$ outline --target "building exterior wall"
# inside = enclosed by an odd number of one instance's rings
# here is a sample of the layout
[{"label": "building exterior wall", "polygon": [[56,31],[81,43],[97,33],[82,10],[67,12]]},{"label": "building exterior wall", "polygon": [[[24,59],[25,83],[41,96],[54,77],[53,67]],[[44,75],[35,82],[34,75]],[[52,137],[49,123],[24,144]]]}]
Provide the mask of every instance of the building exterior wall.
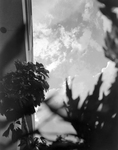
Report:
[{"label": "building exterior wall", "polygon": [[[31,0],[0,0],[0,76],[1,76],[8,72],[13,71],[15,70],[14,61],[18,60],[23,61],[28,61],[33,62],[33,38],[32,19],[32,5]],[[32,117],[30,117],[26,120],[28,120],[28,124],[31,129],[33,126],[32,121]],[[0,130],[0,137],[2,134],[2,132]],[[7,139],[3,138],[3,142],[4,141]],[[13,149],[16,150],[16,147]],[[1,119],[1,115],[0,117]]]},{"label": "building exterior wall", "polygon": [[[13,66],[14,61],[18,59],[22,61],[24,60],[29,61],[33,61],[33,39],[32,20],[32,10],[31,5],[32,7],[31,0],[0,0],[0,69],[3,67],[1,66],[9,56],[10,55],[14,55],[12,54],[15,50],[16,54],[16,55],[10,62],[6,67],[6,71],[4,72],[12,71],[14,68],[14,64]],[[5,54],[2,56],[3,51],[8,51],[9,55],[5,55]],[[25,34],[23,31],[23,25],[25,29]],[[3,32],[3,29],[6,29],[6,32]],[[18,29],[22,31],[20,31],[18,33]],[[3,57],[4,55],[4,59]]]},{"label": "building exterior wall", "polygon": [[[18,28],[19,29],[23,27],[23,23],[22,4],[21,0],[0,0],[0,36],[0,70],[2,67],[1,65],[4,65],[9,58],[7,57],[10,57],[10,54],[12,59],[9,62],[5,67],[5,72],[8,72],[14,70],[14,64],[13,66],[14,61],[18,59],[22,61],[25,60],[26,60],[25,48],[24,35],[23,29],[21,29],[23,31],[18,32]],[[14,58],[12,58],[15,51],[16,53]],[[6,29],[6,32],[3,32],[2,29]],[[23,33],[20,33],[21,32]]]}]

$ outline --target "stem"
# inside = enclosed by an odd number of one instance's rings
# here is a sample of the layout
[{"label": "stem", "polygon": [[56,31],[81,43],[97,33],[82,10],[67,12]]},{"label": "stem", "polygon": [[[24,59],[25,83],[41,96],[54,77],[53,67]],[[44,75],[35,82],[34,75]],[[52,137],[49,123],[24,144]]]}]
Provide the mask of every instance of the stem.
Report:
[{"label": "stem", "polygon": [[25,133],[29,133],[29,130],[28,125],[26,119],[26,117],[24,115],[22,118],[22,128]]}]

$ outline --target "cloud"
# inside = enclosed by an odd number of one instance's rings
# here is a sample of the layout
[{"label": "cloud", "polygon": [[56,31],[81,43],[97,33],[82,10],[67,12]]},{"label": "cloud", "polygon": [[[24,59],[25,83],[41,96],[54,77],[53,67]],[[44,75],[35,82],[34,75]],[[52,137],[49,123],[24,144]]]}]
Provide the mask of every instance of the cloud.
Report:
[{"label": "cloud", "polygon": [[53,17],[50,12],[53,8],[54,9],[55,6],[57,2],[57,0],[53,0],[50,2],[47,0],[42,0],[44,1],[40,0],[34,0],[36,1],[32,1],[33,5],[33,16],[34,22],[41,22],[39,23],[49,25],[51,22],[53,18]]},{"label": "cloud", "polygon": [[84,8],[84,7],[86,0],[73,0],[75,1],[71,0],[51,0],[51,2],[48,0],[36,0],[34,1],[33,2],[33,13],[34,21],[38,22],[39,20],[40,22],[40,23],[49,25],[53,25],[61,22],[67,19],[73,14],[76,12],[81,13],[83,12]]},{"label": "cloud", "polygon": [[86,82],[84,81],[80,81],[78,77],[77,76],[73,82],[73,89],[72,87],[73,94],[73,98],[78,98],[76,97],[80,96],[80,101],[79,106],[81,106],[84,100],[87,95],[89,88],[88,90],[88,86]]},{"label": "cloud", "polygon": [[96,42],[98,41],[95,41],[95,40],[91,38],[90,42],[90,46],[96,50],[98,51],[102,51],[102,46],[101,45]]},{"label": "cloud", "polygon": [[50,60],[50,63],[49,64],[45,64],[47,69],[51,72],[53,70],[61,63],[64,61],[65,61],[65,57],[66,57],[65,53],[62,53],[61,50],[60,51],[62,45],[61,44],[58,39],[51,41],[53,42],[48,41],[51,40],[46,37],[44,37],[40,39],[39,38],[35,39],[34,44],[34,57],[39,57],[39,59],[42,58],[40,59],[47,61],[45,60]]},{"label": "cloud", "polygon": [[61,41],[67,49],[71,48],[72,49],[71,52],[73,52],[77,51],[81,53],[83,53],[84,49],[83,48],[79,42],[78,38],[76,37],[76,33],[80,34],[79,33],[79,29],[80,30],[79,26],[75,28],[71,29],[71,31],[70,32],[65,30],[65,29],[62,25],[59,30],[60,30],[61,35],[60,36]]},{"label": "cloud", "polygon": [[60,39],[64,45],[67,49],[70,47],[72,41],[71,32],[67,32],[63,26],[60,26],[59,30],[60,34]]},{"label": "cloud", "polygon": [[70,17],[72,17],[70,16],[76,12],[81,13],[82,13],[84,8],[83,6],[85,5],[85,0],[81,0],[77,1],[79,0],[73,0],[75,1],[71,0],[66,1],[68,0],[58,0],[58,2],[56,6],[55,4],[55,8],[51,10],[51,14],[52,14],[54,18],[53,23],[57,24],[58,23],[63,21],[69,18]]},{"label": "cloud", "polygon": [[50,72],[56,68],[57,68],[57,66],[63,62],[64,60],[65,62],[65,59],[63,55],[61,56],[59,56],[58,59],[53,61],[53,62],[46,66],[46,69],[50,70],[48,71]]},{"label": "cloud", "polygon": [[103,15],[101,15],[101,18],[103,22],[103,28],[104,32],[112,30],[111,29],[111,21],[108,19],[106,19],[108,18]]},{"label": "cloud", "polygon": [[[49,60],[50,58],[50,63],[48,64],[46,64],[47,69],[51,71],[55,69],[60,64],[65,61],[67,52],[66,54],[65,49],[73,50],[70,52],[75,53],[77,52],[79,54],[78,57],[81,54],[83,54],[84,50],[80,43],[79,44],[79,40],[76,37],[76,33],[80,32],[79,31],[79,27],[73,28],[70,32],[65,30],[66,29],[62,26],[59,26],[59,27],[56,31],[49,29],[45,26],[41,26],[41,24],[38,28],[38,24],[35,29],[34,42],[34,57],[39,57],[44,60]],[[64,45],[65,50],[61,47],[63,47]],[[83,40],[85,40],[84,38]]]},{"label": "cloud", "polygon": [[48,49],[49,42],[47,38],[42,38],[40,39],[36,39],[34,42],[34,56],[39,56],[39,54],[41,58],[45,58],[47,54],[46,51],[47,53],[47,47]]},{"label": "cloud", "polygon": [[92,31],[88,28],[84,28],[82,36],[79,38],[77,38],[76,33],[78,33],[79,35],[80,27],[75,28],[70,31],[71,32],[64,30],[66,29],[62,26],[60,26],[59,30],[61,34],[60,37],[61,40],[64,45],[67,49],[72,48],[72,52],[75,51],[77,51],[83,54],[84,53],[87,51],[88,46],[90,46],[94,48],[99,51],[101,51],[101,47],[92,37]]},{"label": "cloud", "polygon": [[34,44],[34,56],[39,56],[43,59],[46,58],[46,57],[51,59],[54,55],[58,55],[61,53],[59,52],[62,45],[61,44],[58,38],[57,39],[53,39],[53,35],[52,37],[48,37],[43,34],[41,35],[39,36],[41,37],[35,37]]},{"label": "cloud", "polygon": [[82,15],[84,21],[90,21],[92,9],[93,7],[93,2],[91,1],[87,1],[85,5],[84,13]]},{"label": "cloud", "polygon": [[[93,89],[99,75],[93,76],[93,72],[98,66],[101,70],[101,66],[97,65],[98,59],[97,62],[94,56],[93,61],[85,59],[81,59],[82,54],[91,54],[91,58],[96,54],[98,57],[98,53],[92,53],[94,52],[89,53],[88,50],[94,48],[99,51],[101,48],[96,39],[93,39],[93,34],[97,32],[96,28],[100,27],[98,31],[101,31],[100,20],[100,16],[103,21],[105,31],[107,24],[104,18],[101,17],[101,14],[98,13],[96,17],[93,13],[94,12],[93,1],[91,0],[50,0],[52,1],[46,0],[35,0],[33,2],[34,36],[34,57],[37,57],[37,60],[44,62],[47,69],[51,72],[49,81],[51,86],[49,87],[56,89],[51,89],[46,96],[48,96],[54,92],[58,92],[54,99],[55,104],[58,105],[65,99],[65,77],[69,76],[69,78],[76,76],[73,82],[73,96],[74,98],[80,95],[81,99],[81,104],[89,91],[92,92]],[[44,131],[49,129],[55,131],[62,130],[60,131],[65,131],[65,129],[71,129],[67,126],[62,124],[62,126],[56,128],[57,124],[61,125],[57,118],[55,118],[48,124],[44,127]],[[46,106],[42,106],[37,113],[36,118],[36,124],[42,122],[45,118],[51,116]],[[101,71],[106,72],[106,78],[104,74],[104,79],[110,80],[107,74],[110,74],[107,69],[111,66],[108,64],[106,68]],[[107,80],[102,88],[105,90],[108,84]],[[94,62],[95,68],[92,68],[92,64]],[[81,22],[83,16],[85,22]],[[92,69],[90,71],[90,66]],[[61,85],[62,82],[62,87]]]},{"label": "cloud", "polygon": [[46,24],[42,24],[38,22],[39,23],[34,23],[33,26],[33,34],[34,38],[38,36],[39,37],[46,36],[50,36],[52,33],[52,29],[48,27],[47,26]]},{"label": "cloud", "polygon": [[82,48],[82,50],[86,50],[89,45],[90,39],[91,41],[91,37],[92,31],[91,33],[90,29],[85,28],[83,31],[83,35],[79,38],[79,43],[81,44]]},{"label": "cloud", "polygon": [[[34,54],[36,57],[40,55],[41,60],[42,59],[51,59],[52,62],[49,65],[51,69],[49,70],[54,70],[51,68],[56,68],[56,65],[57,67],[59,63],[58,59],[54,66],[54,61],[52,57],[56,56],[56,60],[58,56],[62,54],[58,51],[62,51],[62,47],[64,46],[63,50],[70,49],[73,51],[78,51],[80,55],[84,53],[88,50],[88,46],[94,47],[95,48],[99,51],[101,48],[97,42],[98,41],[93,40],[92,37],[92,31],[89,27],[83,29],[83,33],[81,37],[79,39],[80,26],[73,28],[69,31],[66,31],[66,27],[61,25],[60,26],[59,28],[54,30],[53,28],[54,26],[52,25],[59,23],[63,20],[65,21],[67,18],[71,17],[72,14],[83,13],[84,9],[89,11],[90,12],[92,11],[93,3],[93,1],[89,0],[79,0],[81,1],[75,0],[53,0],[50,2],[47,0],[42,1],[40,0],[35,0],[33,3],[33,8],[34,16],[33,14],[34,19]],[[46,18],[51,18],[52,22],[49,27],[49,23],[50,21]],[[39,18],[36,17],[40,16],[39,17]],[[36,19],[37,22],[35,22]]]},{"label": "cloud", "polygon": [[106,94],[110,93],[108,91],[108,90],[113,82],[115,81],[116,71],[117,73],[118,69],[115,68],[115,63],[110,61],[106,64],[108,65],[100,71],[103,72],[103,81],[104,81],[102,86],[101,89],[101,93],[104,92]]},{"label": "cloud", "polygon": [[75,40],[75,41],[72,42],[72,51],[77,51],[82,52],[83,51],[82,48],[81,44]]}]

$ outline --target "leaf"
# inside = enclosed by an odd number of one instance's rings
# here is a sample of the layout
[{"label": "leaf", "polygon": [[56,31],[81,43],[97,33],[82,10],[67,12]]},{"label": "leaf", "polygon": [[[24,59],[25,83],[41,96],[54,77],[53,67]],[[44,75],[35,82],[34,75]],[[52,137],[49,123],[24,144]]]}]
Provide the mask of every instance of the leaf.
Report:
[{"label": "leaf", "polygon": [[12,131],[14,128],[14,124],[12,122],[9,126],[9,129]]},{"label": "leaf", "polygon": [[9,135],[9,133],[10,129],[8,128],[3,134],[2,136],[8,137]]},{"label": "leaf", "polygon": [[[46,81],[46,77],[48,73],[48,72],[44,67],[42,64],[36,63],[36,65],[32,63],[27,62],[29,63],[17,61],[15,63],[16,67],[16,71],[15,72],[11,72],[7,74],[1,79],[0,84],[1,82],[0,86],[4,88],[0,88],[0,99],[4,100],[3,101],[2,105],[0,105],[0,113],[6,116],[7,120],[12,121],[14,120],[15,121],[25,115],[30,115],[35,112],[34,106],[35,107],[38,105],[45,99],[44,92],[48,90],[49,86],[48,82]],[[37,98],[40,98],[38,102]],[[38,69],[38,73],[37,71]],[[32,96],[33,94],[33,98]]]},{"label": "leaf", "polygon": [[12,123],[11,123],[8,128],[3,134],[3,136],[8,137],[10,129],[12,132],[14,128],[14,124]]},{"label": "leaf", "polygon": [[66,94],[69,100],[71,101],[72,99],[72,93],[71,89],[70,89],[66,78]]},{"label": "leaf", "polygon": [[102,49],[104,49],[104,53],[106,57],[113,61],[117,64],[118,64],[118,42],[117,44],[118,36],[118,28],[115,26],[113,26],[111,32],[107,32],[107,34],[105,38],[105,42],[106,46]]},{"label": "leaf", "polygon": [[20,144],[17,145],[20,147],[22,147],[26,145],[26,141],[24,140],[20,140]]},{"label": "leaf", "polygon": [[12,141],[17,142],[15,141],[19,140],[23,133],[23,132],[18,126],[16,129],[12,130]]},{"label": "leaf", "polygon": [[118,1],[116,0],[96,0],[99,1],[101,3],[105,4],[107,8],[108,7],[118,7]]}]

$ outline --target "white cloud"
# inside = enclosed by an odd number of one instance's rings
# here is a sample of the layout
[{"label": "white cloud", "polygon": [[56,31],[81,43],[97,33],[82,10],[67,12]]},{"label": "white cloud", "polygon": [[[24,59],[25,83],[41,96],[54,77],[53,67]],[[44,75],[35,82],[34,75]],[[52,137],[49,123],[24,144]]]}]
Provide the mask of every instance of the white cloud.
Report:
[{"label": "white cloud", "polygon": [[90,21],[91,15],[91,11],[93,6],[93,2],[91,1],[87,1],[85,5],[85,9],[83,14],[82,15],[84,21]]},{"label": "white cloud", "polygon": [[82,52],[83,51],[82,48],[81,44],[79,42],[75,41],[73,41],[72,44],[72,49],[73,51],[77,51]]},{"label": "white cloud", "polygon": [[91,34],[92,34],[90,30],[89,29],[84,29],[83,31],[83,35],[80,37],[79,42],[81,44],[82,48],[82,50],[88,49],[86,48],[89,46],[91,38]]},{"label": "white cloud", "polygon": [[39,56],[43,59],[51,58],[50,59],[54,56],[57,56],[61,53],[59,52],[62,45],[61,44],[58,38],[54,39],[53,38],[55,35],[54,36],[55,32],[54,34],[50,36],[49,33],[50,35],[50,30],[46,29],[48,30],[45,29],[43,32],[41,29],[42,34],[39,33],[39,37],[37,33],[37,35],[35,35],[34,42],[34,58],[35,56]]},{"label": "white cloud", "polygon": [[112,30],[111,29],[111,21],[108,19],[106,19],[108,18],[103,15],[101,15],[101,19],[103,20],[103,28],[104,32]]},{"label": "white cloud", "polygon": [[40,0],[36,0],[32,1],[33,3],[33,16],[34,22],[40,22],[42,24],[50,25],[51,22],[53,18],[53,16],[50,12],[53,8],[54,10],[55,5],[57,4],[57,0],[52,0],[51,2],[47,0],[42,0],[44,1]]},{"label": "white cloud", "polygon": [[53,71],[56,67],[57,69],[57,66],[61,63],[58,59],[57,61],[53,62],[45,67],[47,68],[45,69],[49,70],[49,72]]},{"label": "white cloud", "polygon": [[47,38],[43,38],[39,39],[36,39],[34,42],[34,56],[39,56],[40,54],[41,58],[45,58],[47,54],[46,54],[49,43],[49,42]]},{"label": "white cloud", "polygon": [[65,53],[61,54],[60,53],[57,59],[54,59],[52,56],[52,63],[50,63],[50,64],[46,66],[46,69],[50,70],[48,71],[50,72],[55,69],[56,69],[58,65],[59,65],[63,62],[65,61]]},{"label": "white cloud", "polygon": [[39,37],[43,35],[45,36],[49,36],[52,32],[52,29],[46,26],[48,25],[44,24],[39,23],[41,22],[36,23],[34,21],[33,28],[33,34],[35,38],[38,34]]},{"label": "white cloud", "polygon": [[115,63],[111,61],[110,61],[106,64],[108,65],[104,68],[103,68],[101,72],[103,72],[104,76],[103,75],[103,80],[108,83],[109,82],[113,82],[114,81],[114,77],[117,70],[115,67]]},{"label": "white cloud", "polygon": [[71,0],[66,1],[68,0],[58,0],[58,3],[55,5],[54,10],[53,8],[50,12],[53,16],[54,18],[52,23],[56,24],[63,21],[67,19],[73,14],[76,12],[82,13],[84,8],[84,5],[86,0],[81,0],[77,1],[79,0],[73,0],[75,1]]},{"label": "white cloud", "polygon": [[111,83],[113,83],[114,82],[117,70],[115,67],[115,63],[110,61],[107,63],[107,64],[106,68],[104,68],[102,69],[103,75],[103,82],[104,80],[103,84],[102,89],[100,90],[105,91],[106,95],[108,92],[109,87],[110,89]]},{"label": "white cloud", "polygon": [[84,29],[83,31],[83,35],[78,39],[77,40],[76,33],[79,33],[80,28],[78,27],[71,29],[71,31],[70,32],[65,30],[66,29],[62,26],[60,26],[59,30],[61,34],[60,37],[61,42],[62,42],[67,49],[70,48],[72,48],[72,51],[77,51],[83,54],[83,52],[85,52],[88,46],[91,44],[91,46],[95,46],[95,47],[97,46],[98,48],[97,42],[96,42],[91,38],[91,34],[92,34],[90,30],[88,29]]},{"label": "white cloud", "polygon": [[52,43],[51,41],[50,43],[47,50],[49,53],[47,54],[51,56],[51,57],[55,55],[59,55],[61,53],[59,51],[61,47],[61,44],[58,39],[56,41],[55,39]]},{"label": "white cloud", "polygon": [[96,49],[94,50],[101,51],[102,51],[102,46],[97,43],[97,41],[95,41],[95,40],[91,38],[90,42],[90,46],[94,48]]},{"label": "white cloud", "polygon": [[82,100],[86,95],[86,92],[85,91],[87,90],[87,86],[85,82],[83,81],[78,81],[78,80],[77,76],[73,82],[73,98],[77,98],[75,97],[80,96],[81,98],[81,102]]},{"label": "white cloud", "polygon": [[[34,29],[34,56],[39,56],[39,54],[42,59],[43,59],[47,57],[51,57],[58,54],[59,56],[59,50],[61,49],[62,45],[61,43],[63,43],[63,44],[67,49],[71,47],[74,48],[79,48],[81,51],[80,44],[77,42],[75,34],[78,32],[79,32],[79,27],[73,28],[70,32],[65,30],[66,29],[62,26],[60,26],[58,30],[55,31],[49,28],[45,25],[39,24],[35,24]],[[58,38],[57,34],[61,34],[60,35]]]},{"label": "white cloud", "polygon": [[[64,45],[67,49],[70,48],[72,48],[72,52],[73,51],[83,52],[84,49],[79,41],[76,36],[76,33],[79,33],[80,28],[79,27],[79,26],[72,29],[71,30],[70,32],[65,30],[66,29],[62,26],[61,25],[60,29],[59,29],[61,34],[60,39]],[[82,43],[81,39],[80,40]],[[85,36],[86,38],[86,35]]]},{"label": "white cloud", "polygon": [[64,45],[67,49],[70,47],[72,41],[71,32],[69,32],[65,31],[65,29],[62,25],[59,29],[60,33],[61,34],[60,39]]},{"label": "white cloud", "polygon": [[40,22],[41,23],[49,25],[53,25],[61,22],[62,21],[66,20],[67,19],[73,14],[76,12],[82,13],[84,9],[84,7],[86,0],[73,0],[75,1],[71,0],[50,0],[52,1],[46,0],[34,0],[33,3],[33,13],[34,21],[38,22],[39,20]]},{"label": "white cloud", "polygon": [[76,27],[71,29],[71,34],[73,38],[76,36],[74,35],[80,31],[80,27],[78,26]]}]

